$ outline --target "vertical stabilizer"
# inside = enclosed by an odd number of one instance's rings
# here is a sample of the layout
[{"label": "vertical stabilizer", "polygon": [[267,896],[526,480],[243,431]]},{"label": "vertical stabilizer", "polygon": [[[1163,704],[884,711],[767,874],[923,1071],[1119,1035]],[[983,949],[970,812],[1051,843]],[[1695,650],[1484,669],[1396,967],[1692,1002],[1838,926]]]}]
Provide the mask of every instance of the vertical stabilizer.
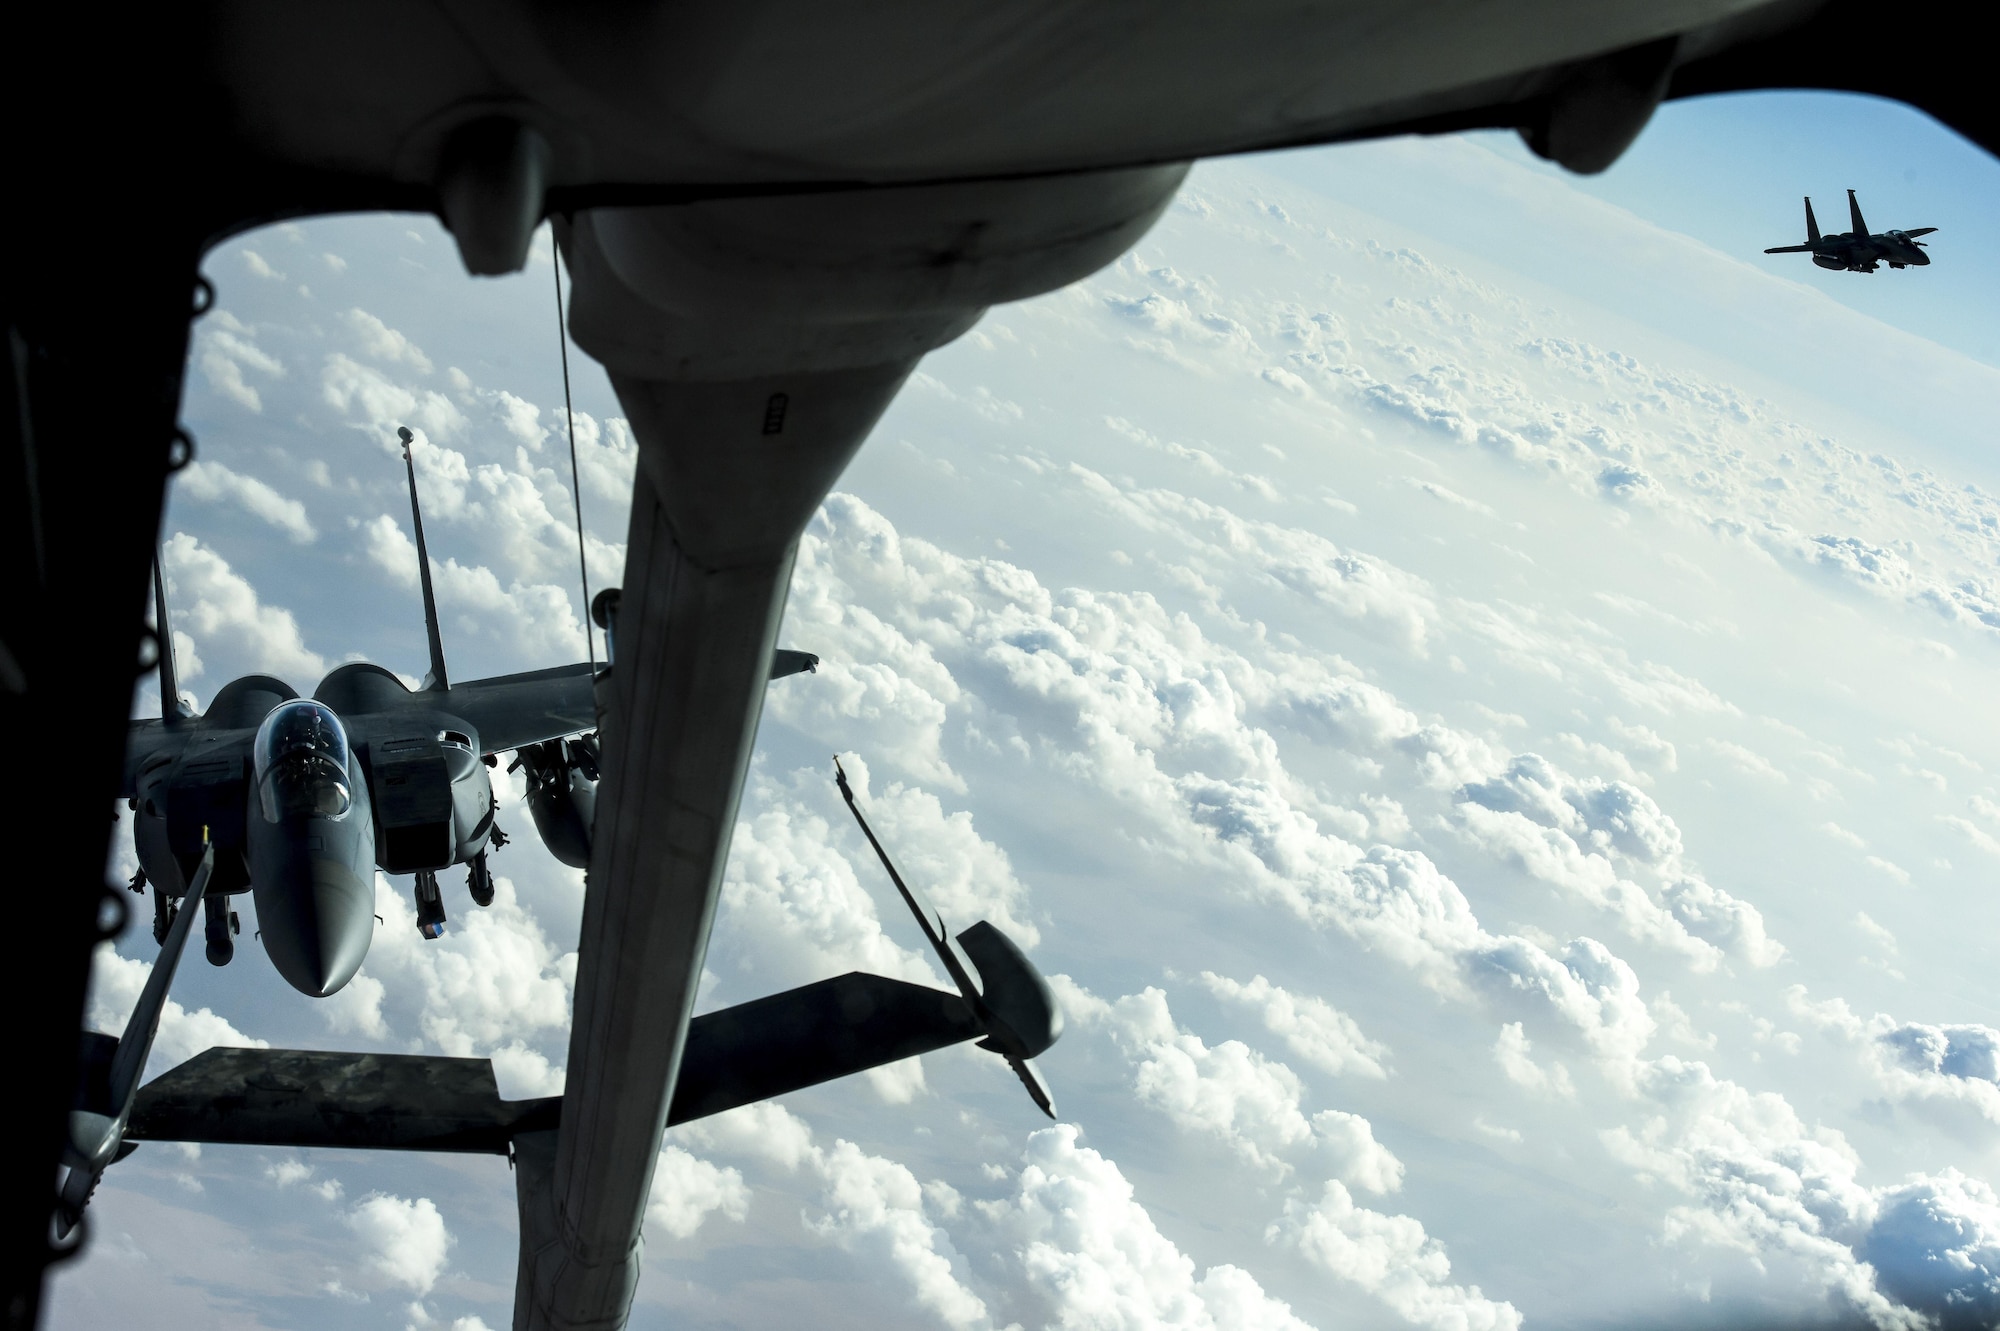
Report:
[{"label": "vertical stabilizer", "polygon": [[1847,192],[1852,232],[1857,237],[1864,237],[1870,234],[1855,196],[1855,191],[1850,188]]},{"label": "vertical stabilizer", "polygon": [[179,693],[173,640],[162,569],[162,552],[157,545],[154,570],[155,630],[158,641],[158,676],[163,722],[174,724],[190,714]]},{"label": "vertical stabilizer", "polygon": [[410,494],[429,649],[430,667],[422,686],[427,690],[447,690],[449,683],[441,643],[437,613],[412,456],[413,434],[407,427],[399,427],[398,436],[402,443]]},{"label": "vertical stabilizer", "polygon": [[1808,195],[1805,199],[1805,210],[1807,234],[1807,239],[1809,244],[1817,245],[1821,239],[1821,233],[1815,217],[1810,198]]}]

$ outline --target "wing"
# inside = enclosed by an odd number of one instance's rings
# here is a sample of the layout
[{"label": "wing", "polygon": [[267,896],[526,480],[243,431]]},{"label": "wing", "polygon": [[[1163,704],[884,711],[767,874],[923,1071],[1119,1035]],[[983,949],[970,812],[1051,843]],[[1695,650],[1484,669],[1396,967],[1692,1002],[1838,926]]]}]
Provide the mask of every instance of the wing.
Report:
[{"label": "wing", "polygon": [[[530,672],[490,678],[451,686],[445,693],[442,709],[469,722],[478,732],[484,753],[497,753],[594,729],[598,725],[590,664],[580,663]],[[816,671],[820,659],[816,654],[780,648],[774,654],[769,679]],[[435,702],[435,693],[410,695],[427,703]]]},{"label": "wing", "polygon": [[484,752],[496,753],[594,729],[597,724],[591,669],[587,663],[576,664],[455,684],[447,690],[441,708],[464,719],[476,729]]},{"label": "wing", "polygon": [[158,718],[130,721],[124,768],[119,798],[131,798],[137,794],[138,775],[162,757],[170,758],[178,753],[195,727],[190,723],[171,727]]},{"label": "wing", "polygon": [[1810,245],[1789,246],[1768,248],[1762,252],[1768,254],[1803,252],[1811,252],[1814,247]]}]

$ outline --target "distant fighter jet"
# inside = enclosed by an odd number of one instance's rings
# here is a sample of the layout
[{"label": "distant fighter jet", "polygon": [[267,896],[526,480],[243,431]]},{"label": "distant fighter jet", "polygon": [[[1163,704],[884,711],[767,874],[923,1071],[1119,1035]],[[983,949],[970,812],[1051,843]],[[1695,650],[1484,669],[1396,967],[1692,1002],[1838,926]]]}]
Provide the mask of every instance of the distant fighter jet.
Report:
[{"label": "distant fighter jet", "polygon": [[1767,248],[1765,254],[1794,253],[1812,253],[1814,264],[1826,269],[1873,273],[1881,262],[1887,262],[1892,269],[1929,265],[1931,261],[1916,237],[1934,233],[1938,228],[1926,227],[1872,234],[1868,230],[1853,189],[1847,191],[1852,231],[1822,236],[1815,218],[1810,198],[1805,198],[1807,244]]}]

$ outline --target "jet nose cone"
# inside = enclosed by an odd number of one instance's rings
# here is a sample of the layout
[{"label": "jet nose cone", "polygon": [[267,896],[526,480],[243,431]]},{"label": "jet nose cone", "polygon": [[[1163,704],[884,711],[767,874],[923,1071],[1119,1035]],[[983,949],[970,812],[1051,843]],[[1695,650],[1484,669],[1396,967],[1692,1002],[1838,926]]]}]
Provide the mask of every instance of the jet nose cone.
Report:
[{"label": "jet nose cone", "polygon": [[337,862],[317,858],[309,863],[310,874],[287,875],[290,880],[254,886],[262,943],[275,968],[295,988],[311,997],[328,997],[349,982],[365,959],[374,930],[373,883]]}]

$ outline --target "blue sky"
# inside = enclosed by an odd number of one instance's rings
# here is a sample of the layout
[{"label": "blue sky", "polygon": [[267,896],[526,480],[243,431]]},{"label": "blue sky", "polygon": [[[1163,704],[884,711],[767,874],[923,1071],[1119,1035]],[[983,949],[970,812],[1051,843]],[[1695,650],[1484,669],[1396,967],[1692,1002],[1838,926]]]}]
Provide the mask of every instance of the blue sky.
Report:
[{"label": "blue sky", "polygon": [[[1479,134],[1469,139],[1507,159],[1774,274],[1794,278],[1869,316],[1992,364],[2000,364],[2000,331],[1991,315],[2000,294],[2000,161],[1935,120],[1900,103],[1849,94],[1785,92],[1733,94],[1676,101],[1663,105],[1633,147],[1604,174],[1579,178],[1537,158],[1510,132]],[[1539,227],[1516,211],[1469,198],[1450,205],[1435,196],[1375,180],[1369,198],[1374,211],[1440,239],[1491,252],[1508,249],[1521,273],[1562,285],[1568,256],[1563,229]],[[1856,189],[1871,230],[1935,225],[1932,271],[1863,275],[1817,271],[1803,256],[1764,256],[1762,249],[1804,240],[1802,197],[1811,194],[1824,231],[1847,229],[1845,189]],[[1280,154],[1271,164],[1281,171],[1341,170],[1342,152]],[[1615,288],[1598,286],[1598,300]]]},{"label": "blue sky", "polygon": [[[1655,223],[1813,284],[1856,310],[1987,362],[2000,365],[2000,328],[1992,317],[2000,289],[2000,166],[1991,155],[1922,113],[1898,103],[1858,95],[1793,93],[1736,94],[1670,103],[1662,109],[1630,152],[1602,176],[1572,181],[1582,191],[1616,203]],[[1929,242],[1936,264],[1931,272],[1865,275],[1819,272],[1799,256],[1762,256],[1761,249],[1804,240],[1802,196],[1811,194],[1825,230],[1846,229],[1845,191],[1855,188],[1871,229],[1939,226]],[[1525,162],[1531,155],[1510,147]]]},{"label": "blue sky", "polygon": [[[1974,327],[1972,276],[1834,274],[1767,261],[1804,189],[1866,188],[1872,220],[1975,227],[1991,171],[1951,194],[1951,142],[1869,102],[1756,99],[1667,110],[1628,164],[1576,183],[1499,138],[1398,142],[1207,165],[1133,253],[1079,286],[999,311],[922,365],[804,538],[784,640],[823,655],[821,672],[772,686],[701,1000],[726,1005],[855,967],[936,983],[917,936],[833,794],[826,754],[844,752],[883,837],[957,925],[991,917],[1060,980],[1072,1025],[1042,1062],[1066,1119],[1049,1128],[992,1057],[962,1049],[669,1134],[652,1202],[636,1325],[1349,1327],[1508,1328],[1783,1321],[1914,1329],[1916,1311],[1985,1319],[2000,1305],[2000,893],[2000,571],[2000,468],[1983,442],[2000,372],[1908,306],[1870,311],[1844,282],[1939,296],[1941,323]],[[187,408],[203,461],[175,482],[166,565],[196,697],[254,668],[299,685],[354,653],[415,675],[424,656],[394,425],[413,423],[454,675],[535,668],[578,655],[574,550],[546,245],[520,278],[470,283],[430,220],[346,218],[253,233],[209,257],[222,305],[198,331]],[[106,1178],[92,1254],[57,1277],[54,1326],[501,1327],[512,1301],[512,1185],[499,1162],[148,1146]],[[448,882],[451,933],[419,941],[404,879],[377,885],[384,925],[356,984],[322,1005],[293,995],[247,943],[230,969],[184,968],[154,1065],[241,1040],[492,1056],[510,1095],[559,1088],[582,880],[536,847],[514,783],[503,781],[499,901],[479,912]],[[587,526],[600,583],[617,569],[633,449],[601,371],[575,358]],[[1859,118],[1843,152],[1917,142],[1909,196],[1770,146],[1813,136],[1822,105]],[[93,1012],[114,1029],[153,952],[141,928],[99,958]],[[1751,109],[1718,137],[1698,119]]]}]

